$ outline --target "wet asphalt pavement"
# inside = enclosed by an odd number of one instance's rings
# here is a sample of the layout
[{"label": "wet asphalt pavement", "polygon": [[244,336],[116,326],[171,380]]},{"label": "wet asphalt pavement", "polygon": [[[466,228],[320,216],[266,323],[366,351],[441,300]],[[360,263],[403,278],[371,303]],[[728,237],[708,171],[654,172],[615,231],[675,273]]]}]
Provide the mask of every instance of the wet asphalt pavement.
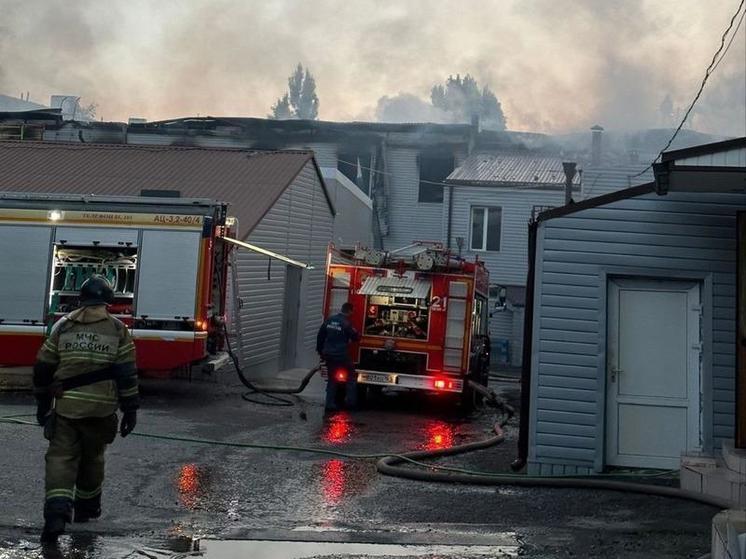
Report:
[{"label": "wet asphalt pavement", "polygon": [[[40,557],[102,559],[116,558],[205,556],[209,559],[237,557],[554,557],[697,558],[709,550],[710,520],[717,511],[704,505],[655,497],[599,491],[477,487],[423,483],[380,476],[373,460],[355,460],[302,453],[215,446],[134,436],[117,440],[108,453],[103,516],[98,522],[72,526],[57,550],[42,550],[38,543],[43,493],[43,455],[46,445],[38,428],[0,424],[0,559],[27,559]],[[242,401],[240,387],[230,382],[147,381],[137,432],[269,445],[314,447],[357,453],[435,449],[489,437],[496,416],[483,412],[463,419],[444,400],[408,395],[387,395],[359,412],[323,417],[321,383],[316,379],[294,407],[264,407]],[[442,461],[450,465],[504,473],[515,455],[516,421],[506,429],[507,439],[501,446]],[[33,413],[32,397],[28,395],[0,394],[0,415]],[[284,544],[284,555],[277,555],[276,541],[370,543],[370,548]],[[194,552],[195,539],[262,540],[248,545],[203,542],[200,552]],[[497,386],[508,399],[517,399],[517,384],[505,383]],[[394,544],[416,544],[420,547],[397,548]]]}]

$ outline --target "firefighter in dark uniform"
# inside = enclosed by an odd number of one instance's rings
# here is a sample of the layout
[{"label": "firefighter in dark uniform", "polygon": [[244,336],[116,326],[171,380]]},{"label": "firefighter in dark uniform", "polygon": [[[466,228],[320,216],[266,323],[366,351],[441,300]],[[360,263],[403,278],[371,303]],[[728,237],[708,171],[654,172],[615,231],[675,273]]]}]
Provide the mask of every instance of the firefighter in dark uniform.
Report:
[{"label": "firefighter in dark uniform", "polygon": [[100,516],[102,483],[104,479],[104,454],[107,445],[113,442],[118,428],[117,407],[124,413],[118,430],[123,438],[134,429],[139,402],[134,343],[126,326],[107,312],[107,305],[113,302],[113,291],[106,279],[95,275],[83,284],[80,293],[80,308],[67,315],[56,324],[38,354],[33,373],[34,388],[37,401],[37,419],[49,441],[49,448],[46,454],[46,494],[42,540],[44,544],[54,543],[64,531],[66,522],[85,522]]},{"label": "firefighter in dark uniform", "polygon": [[337,394],[343,382],[346,386],[345,395],[345,403],[348,408],[355,408],[357,404],[357,379],[354,370],[354,365],[349,355],[349,344],[360,339],[359,333],[351,326],[350,317],[354,311],[351,303],[343,303],[341,312],[331,317],[322,324],[318,332],[316,350],[327,366],[328,377],[325,408],[329,412],[337,409]]}]

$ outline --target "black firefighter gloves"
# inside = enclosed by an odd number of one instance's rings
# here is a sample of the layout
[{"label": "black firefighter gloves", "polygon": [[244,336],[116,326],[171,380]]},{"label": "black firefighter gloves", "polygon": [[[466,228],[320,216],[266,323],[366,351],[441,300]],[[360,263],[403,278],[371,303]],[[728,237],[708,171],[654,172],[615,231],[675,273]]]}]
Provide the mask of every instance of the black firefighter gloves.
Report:
[{"label": "black firefighter gloves", "polygon": [[121,437],[125,437],[133,431],[136,426],[137,420],[137,412],[134,410],[130,410],[128,411],[124,411],[121,419],[120,426],[120,433]]}]

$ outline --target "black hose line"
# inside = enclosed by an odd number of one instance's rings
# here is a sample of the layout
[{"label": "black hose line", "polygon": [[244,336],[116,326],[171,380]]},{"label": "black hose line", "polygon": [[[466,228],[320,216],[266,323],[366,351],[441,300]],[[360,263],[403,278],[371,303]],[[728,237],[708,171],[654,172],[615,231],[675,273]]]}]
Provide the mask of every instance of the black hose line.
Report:
[{"label": "black hose line", "polygon": [[[495,426],[496,435],[484,440],[431,451],[418,451],[380,458],[376,465],[378,472],[384,475],[420,481],[491,486],[516,486],[608,490],[658,496],[688,500],[723,509],[731,508],[732,503],[726,499],[672,487],[599,479],[560,477],[508,476],[497,476],[439,471],[427,471],[401,466],[408,460],[419,460],[451,456],[482,450],[501,444],[505,439],[502,429],[516,412],[512,407],[497,396],[493,390],[470,380],[469,387],[485,396],[485,404],[501,410],[505,415],[502,421]],[[258,387],[246,378],[239,361],[231,347],[227,327],[224,326],[227,350],[233,362],[240,380],[250,391],[242,395],[245,400],[262,405],[277,406],[293,406],[294,402],[275,396],[275,394],[285,394],[292,395],[301,393],[321,367],[317,366],[307,373],[297,388],[275,387]],[[249,398],[255,393],[270,399],[270,401],[260,401]]]},{"label": "black hose line", "polygon": [[[245,401],[261,405],[279,407],[287,407],[294,406],[295,403],[291,400],[276,396],[275,394],[283,394],[292,395],[301,393],[307,386],[314,375],[320,370],[320,366],[311,369],[303,378],[300,385],[296,388],[282,387],[261,387],[254,384],[245,376],[239,360],[233,351],[231,346],[230,337],[227,329],[227,325],[223,324],[223,328],[226,342],[226,349],[233,363],[240,381],[249,391],[243,394],[242,397]],[[264,400],[259,400],[251,397],[256,394],[267,398]]]},{"label": "black hose line", "polygon": [[457,455],[473,451],[481,450],[500,444],[505,440],[501,427],[495,426],[497,435],[485,440],[433,451],[421,451],[403,454],[399,457],[390,456],[380,459],[377,463],[377,471],[384,475],[420,481],[490,486],[503,486],[542,487],[608,490],[690,500],[722,509],[732,508],[732,503],[726,499],[672,487],[599,479],[559,477],[509,476],[469,474],[439,471],[428,471],[402,466],[406,458],[418,460]]}]

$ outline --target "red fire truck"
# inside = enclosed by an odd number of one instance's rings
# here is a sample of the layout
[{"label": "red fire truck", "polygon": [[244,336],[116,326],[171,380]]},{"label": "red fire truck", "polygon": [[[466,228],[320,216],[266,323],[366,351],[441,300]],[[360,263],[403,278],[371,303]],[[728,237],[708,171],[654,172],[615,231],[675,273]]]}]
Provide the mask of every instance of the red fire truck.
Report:
[{"label": "red fire truck", "polygon": [[25,194],[2,193],[0,197],[0,253],[4,257],[0,272],[0,366],[24,366],[33,364],[37,351],[51,327],[61,316],[77,307],[80,285],[93,274],[104,275],[114,287],[115,299],[109,310],[131,328],[137,349],[138,368],[147,371],[169,371],[199,363],[217,368],[227,358],[220,352],[226,308],[226,274],[229,245],[217,241],[226,231],[226,204],[202,199]]},{"label": "red fire truck", "polygon": [[350,302],[355,306],[351,324],[361,333],[361,340],[350,348],[355,365],[358,383],[378,387],[391,387],[463,394],[464,400],[470,404],[478,398],[466,382],[471,379],[486,386],[489,372],[488,299],[489,275],[481,261],[469,261],[453,254],[438,243],[418,242],[393,252],[362,248],[347,250],[330,247],[328,260],[326,293],[324,310],[326,318],[339,311],[343,303]]}]

